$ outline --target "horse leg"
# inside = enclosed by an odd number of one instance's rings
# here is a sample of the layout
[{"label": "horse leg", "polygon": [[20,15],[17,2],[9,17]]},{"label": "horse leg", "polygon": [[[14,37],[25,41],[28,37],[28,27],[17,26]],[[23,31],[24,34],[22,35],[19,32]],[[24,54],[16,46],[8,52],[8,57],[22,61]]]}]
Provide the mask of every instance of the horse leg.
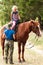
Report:
[{"label": "horse leg", "polygon": [[22,44],[22,60],[25,62],[24,56],[24,52],[25,44]]},{"label": "horse leg", "polygon": [[21,51],[21,43],[18,43],[18,57],[20,63],[21,61],[20,57]]}]

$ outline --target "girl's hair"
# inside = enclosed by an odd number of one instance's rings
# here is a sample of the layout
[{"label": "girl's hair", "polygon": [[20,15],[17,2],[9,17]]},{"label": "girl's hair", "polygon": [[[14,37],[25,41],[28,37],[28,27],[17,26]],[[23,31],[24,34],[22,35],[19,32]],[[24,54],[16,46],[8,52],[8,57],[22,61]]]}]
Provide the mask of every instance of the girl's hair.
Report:
[{"label": "girl's hair", "polygon": [[12,8],[12,10],[13,12],[15,8],[18,12],[18,8],[15,4]]}]

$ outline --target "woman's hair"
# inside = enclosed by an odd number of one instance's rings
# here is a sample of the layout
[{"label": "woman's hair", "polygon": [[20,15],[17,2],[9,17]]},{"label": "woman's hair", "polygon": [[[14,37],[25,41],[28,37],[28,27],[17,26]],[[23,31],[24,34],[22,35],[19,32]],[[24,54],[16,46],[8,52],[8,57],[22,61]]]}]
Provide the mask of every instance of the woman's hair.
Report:
[{"label": "woman's hair", "polygon": [[12,8],[12,11],[14,11],[14,9],[18,10],[18,8],[15,4]]}]

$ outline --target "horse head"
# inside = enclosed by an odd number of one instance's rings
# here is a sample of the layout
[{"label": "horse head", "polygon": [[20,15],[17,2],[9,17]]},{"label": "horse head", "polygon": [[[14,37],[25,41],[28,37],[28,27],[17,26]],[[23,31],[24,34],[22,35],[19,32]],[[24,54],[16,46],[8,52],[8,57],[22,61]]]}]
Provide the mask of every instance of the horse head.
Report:
[{"label": "horse head", "polygon": [[37,36],[41,36],[40,26],[39,22],[32,20],[30,21],[31,25],[31,31],[33,31]]}]

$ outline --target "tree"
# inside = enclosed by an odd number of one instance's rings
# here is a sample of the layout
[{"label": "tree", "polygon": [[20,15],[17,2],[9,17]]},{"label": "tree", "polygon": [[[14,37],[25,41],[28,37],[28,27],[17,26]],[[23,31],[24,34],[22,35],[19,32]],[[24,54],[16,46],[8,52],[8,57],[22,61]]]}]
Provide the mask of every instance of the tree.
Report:
[{"label": "tree", "polygon": [[9,22],[10,21],[10,17],[11,9],[13,5],[17,5],[18,7],[21,18],[22,23],[24,21],[30,20],[30,18],[35,19],[37,17],[39,17],[40,21],[42,19],[43,21],[43,0],[8,0],[10,1],[6,0],[2,0],[1,4],[0,7],[1,5],[0,10],[1,10],[0,13],[1,13],[0,18],[1,16],[0,20],[5,22],[5,24],[7,20]]}]

